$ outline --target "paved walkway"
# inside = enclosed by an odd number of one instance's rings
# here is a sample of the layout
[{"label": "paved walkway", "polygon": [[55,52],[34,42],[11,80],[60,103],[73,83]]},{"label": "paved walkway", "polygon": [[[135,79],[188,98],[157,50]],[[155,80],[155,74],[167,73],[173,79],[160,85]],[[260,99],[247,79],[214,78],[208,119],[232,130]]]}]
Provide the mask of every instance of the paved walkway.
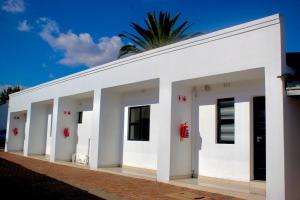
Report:
[{"label": "paved walkway", "polygon": [[185,188],[175,186],[154,181],[139,179],[95,171],[62,165],[25,157],[9,153],[0,152],[0,158],[19,164],[26,168],[59,180],[95,195],[107,199],[139,199],[148,200],[152,199],[167,200],[167,199],[174,200],[200,199],[205,200],[225,200],[238,199],[235,198],[217,194]]},{"label": "paved walkway", "polygon": [[0,180],[1,196],[2,198],[13,199],[47,200],[87,200],[85,199],[94,200],[99,200],[103,199],[78,188],[72,186],[61,181],[54,179],[42,174],[37,173],[22,166],[4,159],[0,158]]}]

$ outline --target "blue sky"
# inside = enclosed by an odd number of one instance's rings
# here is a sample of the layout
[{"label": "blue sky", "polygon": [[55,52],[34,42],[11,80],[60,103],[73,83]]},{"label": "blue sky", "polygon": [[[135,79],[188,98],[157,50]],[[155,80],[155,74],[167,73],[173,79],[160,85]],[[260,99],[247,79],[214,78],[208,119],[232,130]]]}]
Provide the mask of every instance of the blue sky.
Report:
[{"label": "blue sky", "polygon": [[116,36],[125,31],[132,31],[127,23],[132,22],[142,23],[148,11],[168,11],[174,14],[178,12],[182,12],[182,19],[188,19],[193,25],[190,32],[210,32],[220,29],[277,13],[283,14],[285,22],[285,30],[286,48],[287,52],[300,51],[300,0],[251,0],[247,1],[235,0],[227,0],[221,1],[211,0],[207,1],[193,0],[113,0],[106,1],[90,0],[0,0],[0,67],[1,71],[0,86],[13,85],[17,84],[28,87],[32,86],[92,67],[92,66],[114,60],[119,48],[127,43]]}]

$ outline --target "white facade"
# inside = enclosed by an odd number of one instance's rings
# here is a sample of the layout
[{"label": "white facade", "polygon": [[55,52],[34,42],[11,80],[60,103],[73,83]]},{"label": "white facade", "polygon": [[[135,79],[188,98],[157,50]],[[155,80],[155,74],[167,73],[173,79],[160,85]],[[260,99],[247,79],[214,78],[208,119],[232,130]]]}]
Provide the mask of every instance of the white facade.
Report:
[{"label": "white facade", "polygon": [[[128,166],[144,168],[148,169],[157,170],[157,142],[159,134],[159,130],[157,126],[158,121],[160,112],[159,112],[157,104],[159,104],[158,89],[150,89],[152,90],[147,90],[140,92],[134,92],[126,93],[123,97],[124,120],[123,143],[123,165]],[[131,106],[138,106],[140,105],[150,105],[150,137],[149,141],[128,141],[127,137],[128,131],[128,116],[129,116],[128,109]]]},{"label": "white facade", "polygon": [[[156,170],[158,181],[166,182],[173,178],[187,177],[193,175],[205,176],[249,182],[254,179],[253,172],[253,97],[266,96],[266,197],[273,200],[300,199],[300,194],[298,188],[300,177],[298,158],[300,154],[296,141],[299,141],[299,126],[297,122],[299,118],[300,101],[286,97],[283,82],[278,77],[288,70],[286,64],[281,19],[278,14],[194,38],[125,58],[74,74],[21,91],[10,96],[8,129],[6,151],[23,150],[20,145],[21,141],[12,136],[12,129],[18,126],[21,132],[25,132],[24,155],[50,153],[50,161],[61,160],[70,161],[75,152],[89,155],[89,164],[91,169],[110,166],[129,166]],[[217,99],[234,97],[234,144],[219,144],[216,140],[217,124],[216,111]],[[131,106],[150,105],[150,137],[148,141],[128,141],[128,111]],[[179,124],[187,121],[190,127],[190,137],[181,141],[179,134]],[[16,125],[12,117],[19,112],[27,114],[26,126],[21,122]],[[78,114],[83,110],[83,121],[78,125]],[[70,136],[65,138],[64,131],[67,127]],[[178,100],[179,95],[187,98],[184,102]],[[49,137],[49,115],[52,120]]]},{"label": "white facade", "polygon": [[[199,96],[197,100],[196,106],[199,106],[197,117],[199,115],[199,132],[202,133],[202,146],[207,147],[199,151],[199,173],[206,176],[238,180],[243,181],[249,181],[253,179],[252,172],[252,165],[251,161],[252,155],[251,139],[253,138],[252,119],[251,121],[252,111],[252,99],[256,96],[265,96],[264,87],[264,82],[259,79],[257,80],[246,81],[233,83],[228,87],[223,88],[223,85],[212,85],[211,90],[207,92],[203,91],[204,95],[201,95],[201,91],[198,92]],[[235,132],[235,144],[227,144],[222,145],[215,143],[216,121],[216,110],[215,101],[219,98],[225,98],[227,97],[235,97],[235,117],[236,121]],[[213,153],[210,149],[214,149]],[[209,118],[214,120],[208,120]]]}]

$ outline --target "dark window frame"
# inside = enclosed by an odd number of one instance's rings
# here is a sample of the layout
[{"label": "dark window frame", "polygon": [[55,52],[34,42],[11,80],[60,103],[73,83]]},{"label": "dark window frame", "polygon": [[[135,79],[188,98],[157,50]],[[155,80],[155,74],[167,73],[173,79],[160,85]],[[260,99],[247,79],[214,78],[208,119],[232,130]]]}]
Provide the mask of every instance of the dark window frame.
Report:
[{"label": "dark window frame", "polygon": [[[129,108],[128,112],[129,110],[128,127],[128,131],[127,140],[130,141],[150,141],[150,119],[151,109],[150,105],[146,105],[142,106],[138,106],[130,107]],[[145,108],[149,108],[149,120],[148,129],[148,133],[142,133],[143,126],[142,117],[142,109]],[[135,109],[139,109],[139,122],[131,122],[131,111]],[[131,127],[133,126],[139,126],[139,137],[133,138],[130,137]],[[142,135],[147,134],[147,136],[145,137]]]},{"label": "dark window frame", "polygon": [[81,124],[82,124],[83,114],[83,112],[81,111],[79,112],[78,113],[78,122],[76,123]]},{"label": "dark window frame", "polygon": [[[233,97],[229,97],[231,98],[222,98],[217,100],[217,143],[220,144],[235,144],[235,98]],[[231,120],[227,120],[227,122],[223,122],[225,121],[224,119],[222,123],[221,115],[220,110],[221,112],[221,105],[220,107],[221,102],[225,102],[223,101],[233,101],[233,110],[234,108],[233,118],[231,122]],[[226,123],[230,124],[233,123],[234,128],[233,133],[233,141],[229,141],[223,140],[221,138],[221,125]]]}]

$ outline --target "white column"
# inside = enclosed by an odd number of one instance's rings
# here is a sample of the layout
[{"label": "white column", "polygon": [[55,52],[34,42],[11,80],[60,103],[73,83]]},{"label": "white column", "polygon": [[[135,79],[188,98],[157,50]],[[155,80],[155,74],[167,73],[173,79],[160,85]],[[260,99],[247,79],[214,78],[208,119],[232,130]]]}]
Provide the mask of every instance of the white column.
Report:
[{"label": "white column", "polygon": [[32,106],[30,103],[27,110],[27,114],[25,128],[25,136],[24,145],[23,152],[24,156],[28,156],[30,141],[29,142],[30,134],[30,125],[32,118]]},{"label": "white column", "polygon": [[10,126],[11,122],[10,124],[11,120],[11,114],[8,108],[7,126],[6,131],[5,149],[5,152],[8,152],[8,148],[9,150],[8,146],[8,142],[10,138],[10,132],[11,128]]},{"label": "white column", "polygon": [[170,167],[171,133],[171,124],[172,90],[172,83],[162,79],[160,80],[159,99],[160,120],[159,129],[159,133],[158,147],[157,180],[160,181],[164,182],[168,182],[170,178]]},{"label": "white column", "polygon": [[101,96],[101,90],[96,90],[98,91],[94,91],[93,106],[93,127],[92,129],[93,131],[91,135],[91,147],[90,168],[94,170],[98,168],[99,147],[99,140],[100,126],[100,122]]},{"label": "white column", "polygon": [[271,71],[267,67],[266,72],[265,82],[266,96],[266,195],[267,199],[274,200],[284,200],[286,196],[285,195],[285,161],[284,152],[285,148],[284,139],[284,106],[283,102],[284,96],[284,90],[282,81],[277,77],[279,72],[275,73]]},{"label": "white column", "polygon": [[57,96],[57,98],[54,98],[53,105],[52,125],[51,132],[51,137],[50,146],[51,144],[50,153],[50,162],[54,162],[56,157],[56,144],[58,125],[59,114],[60,104],[60,100]]}]

